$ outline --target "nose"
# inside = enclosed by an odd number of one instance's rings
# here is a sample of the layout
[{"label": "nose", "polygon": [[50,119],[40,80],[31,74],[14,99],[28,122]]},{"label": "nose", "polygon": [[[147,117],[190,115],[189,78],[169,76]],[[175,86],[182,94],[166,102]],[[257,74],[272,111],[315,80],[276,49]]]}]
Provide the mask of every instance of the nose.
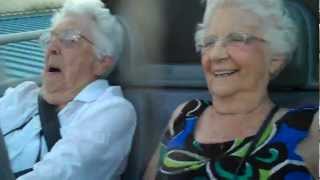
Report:
[{"label": "nose", "polygon": [[210,51],[209,49],[208,53],[210,60],[211,60],[218,63],[223,61],[227,59],[228,59],[229,55],[228,56],[228,52],[225,46],[221,43],[217,43],[214,47],[210,48]]},{"label": "nose", "polygon": [[50,42],[47,47],[47,54],[50,55],[60,55],[61,53],[61,47],[58,39],[57,38],[53,38]]}]

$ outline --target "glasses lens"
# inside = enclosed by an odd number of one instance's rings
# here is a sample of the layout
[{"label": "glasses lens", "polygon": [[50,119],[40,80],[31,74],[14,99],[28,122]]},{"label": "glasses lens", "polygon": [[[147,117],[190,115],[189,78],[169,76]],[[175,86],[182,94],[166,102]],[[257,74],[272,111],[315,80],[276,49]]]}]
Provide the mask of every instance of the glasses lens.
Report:
[{"label": "glasses lens", "polygon": [[247,38],[247,35],[242,33],[230,33],[230,34],[226,36],[225,40],[225,44],[227,45],[235,43],[245,43]]},{"label": "glasses lens", "polygon": [[62,32],[53,34],[53,32],[46,32],[40,35],[39,40],[40,45],[44,48],[47,48],[50,43],[51,43],[53,36],[54,36],[60,41],[63,46],[67,48],[72,47],[78,42],[81,37],[80,32],[76,30],[67,30]]},{"label": "glasses lens", "polygon": [[218,39],[216,36],[209,36],[211,37],[207,37],[204,42],[204,46],[203,47],[205,48],[214,47]]},{"label": "glasses lens", "polygon": [[264,39],[257,37],[248,33],[237,32],[233,32],[224,37],[219,38],[219,37],[213,35],[206,38],[205,37],[204,43],[200,48],[202,52],[202,53],[209,49],[214,47],[217,46],[217,43],[225,47],[230,47],[241,48],[245,47],[251,43],[255,41],[259,41],[266,42]]},{"label": "glasses lens", "polygon": [[64,31],[58,35],[59,40],[60,40],[65,47],[71,47],[73,46],[80,40],[81,36],[79,31],[75,30],[68,30]]},{"label": "glasses lens", "polygon": [[53,38],[57,38],[57,40],[59,40],[62,46],[66,48],[71,48],[75,46],[79,41],[82,38],[92,44],[91,41],[88,40],[82,36],[80,31],[70,29],[72,30],[66,30],[58,33],[52,32],[46,32],[40,35],[39,40],[40,45],[44,48],[47,48],[50,43],[51,43]]}]

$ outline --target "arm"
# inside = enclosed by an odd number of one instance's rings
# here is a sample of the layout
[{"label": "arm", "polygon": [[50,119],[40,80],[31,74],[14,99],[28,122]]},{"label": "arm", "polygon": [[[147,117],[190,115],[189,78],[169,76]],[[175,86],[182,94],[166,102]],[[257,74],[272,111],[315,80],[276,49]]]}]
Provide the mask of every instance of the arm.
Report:
[{"label": "arm", "polygon": [[[154,180],[156,176],[158,168],[159,160],[160,147],[158,146],[152,157],[151,161],[149,162],[144,175],[144,180]],[[172,115],[170,119],[167,127],[165,131],[169,130],[167,129],[171,130],[173,129],[174,121],[178,116],[187,102],[184,103],[179,105],[175,110]],[[173,132],[169,132],[172,134],[173,134]]]},{"label": "arm", "polygon": [[159,159],[159,154],[160,148],[159,145],[154,153],[152,158],[148,165],[143,178],[145,180],[154,180],[156,176],[158,167]]},{"label": "arm", "polygon": [[319,122],[319,111],[314,115],[312,124],[310,130],[309,136],[300,144],[299,143],[298,150],[299,154],[301,154],[306,164],[306,165],[312,174],[315,178],[319,177],[318,175],[319,151],[319,141],[320,133],[318,128]]},{"label": "arm", "polygon": [[13,128],[18,126],[25,122],[30,114],[35,110],[37,103],[37,99],[34,97],[37,97],[39,89],[35,82],[26,81],[20,84],[13,88],[11,87],[7,88],[2,97],[0,97],[0,113],[1,111],[0,120],[0,128],[2,129],[2,133],[5,134]]},{"label": "arm", "polygon": [[70,125],[72,127],[67,127],[66,133],[62,134],[62,138],[55,144],[50,152],[46,154],[40,162],[34,165],[33,171],[19,178],[18,180],[33,180],[37,179],[54,180],[89,180],[112,179],[120,174],[118,171],[129,152],[136,122],[136,115],[133,107],[127,102],[118,98],[118,100],[110,99],[109,101],[115,101],[112,103],[107,103],[107,106],[103,105],[98,106],[92,105],[88,111],[85,111],[82,116],[77,119],[77,123]]}]

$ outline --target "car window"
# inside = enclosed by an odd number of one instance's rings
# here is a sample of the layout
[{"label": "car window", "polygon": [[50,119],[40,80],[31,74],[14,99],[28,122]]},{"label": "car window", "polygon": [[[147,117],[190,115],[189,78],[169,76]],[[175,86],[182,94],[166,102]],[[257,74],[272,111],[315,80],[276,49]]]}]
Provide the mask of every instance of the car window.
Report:
[{"label": "car window", "polygon": [[[30,40],[3,44],[0,41],[0,60],[1,64],[0,68],[0,78],[3,79],[10,80],[25,79],[40,75],[43,67],[43,61],[44,57],[43,50],[40,46],[36,37]],[[15,0],[13,0],[11,7],[8,1],[0,9],[0,37],[5,38],[11,38],[14,40],[16,38],[11,36],[16,33],[22,33],[31,32],[39,30],[44,30],[48,28],[50,24],[50,19],[53,13],[57,8],[57,4],[49,5],[45,3],[46,1],[39,2],[33,1],[28,1],[29,5],[26,3],[15,7]]]},{"label": "car window", "polygon": [[194,0],[189,1],[181,0],[165,0],[164,4],[163,13],[165,25],[164,26],[164,43],[162,48],[163,56],[159,58],[157,63],[168,64],[200,64],[200,54],[196,52],[194,44],[194,35],[196,28],[197,24],[201,21],[204,10],[204,5]]}]

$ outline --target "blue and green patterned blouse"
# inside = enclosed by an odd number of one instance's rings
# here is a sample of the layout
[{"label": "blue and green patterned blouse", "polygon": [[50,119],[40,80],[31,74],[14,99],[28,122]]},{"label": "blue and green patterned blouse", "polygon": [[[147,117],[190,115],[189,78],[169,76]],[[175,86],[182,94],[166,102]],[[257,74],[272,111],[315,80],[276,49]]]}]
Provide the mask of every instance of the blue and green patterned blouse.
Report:
[{"label": "blue and green patterned blouse", "polygon": [[274,123],[270,123],[264,131],[252,153],[246,158],[243,166],[237,171],[237,169],[245,154],[253,138],[253,136],[242,139],[237,139],[227,142],[212,144],[203,144],[196,141],[194,137],[194,131],[197,121],[202,113],[210,104],[210,102],[199,100],[192,100],[187,103],[180,114],[175,121],[173,129],[174,135],[170,135],[169,130],[165,134],[162,140],[160,150],[160,160],[159,169],[156,180],[165,179],[180,180],[235,179],[235,173],[237,173],[237,180],[263,180],[267,179],[276,180],[301,180],[314,179],[306,167],[303,160],[300,155],[295,152],[297,145],[307,136],[314,114],[317,110],[316,108],[301,108],[289,110],[282,118]]}]

